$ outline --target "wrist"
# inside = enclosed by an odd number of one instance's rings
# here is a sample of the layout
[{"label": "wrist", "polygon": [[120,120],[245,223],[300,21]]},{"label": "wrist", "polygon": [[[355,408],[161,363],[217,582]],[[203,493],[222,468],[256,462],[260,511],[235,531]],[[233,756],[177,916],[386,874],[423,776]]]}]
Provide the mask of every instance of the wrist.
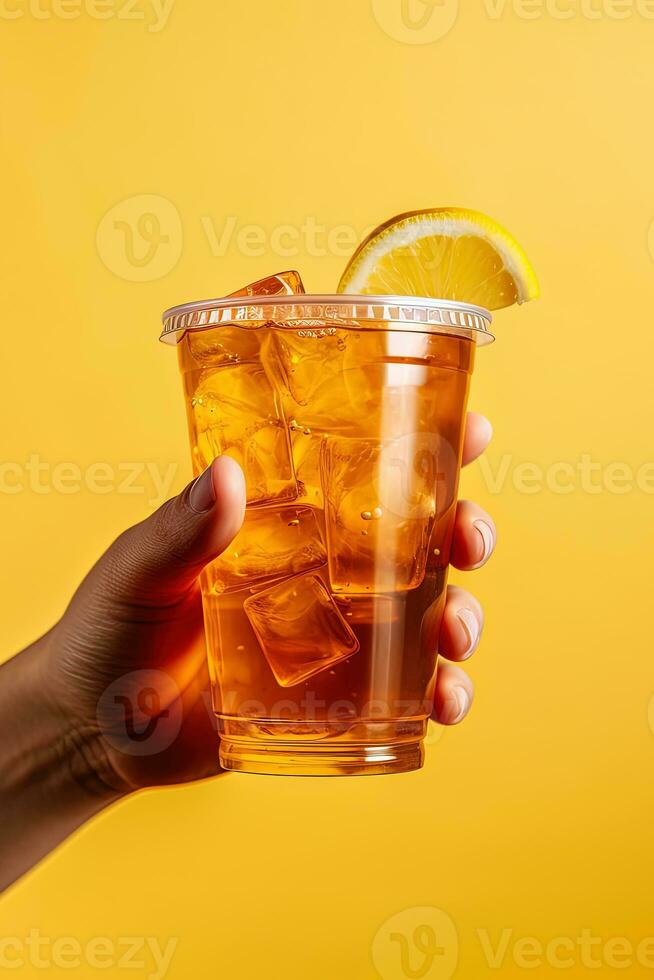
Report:
[{"label": "wrist", "polygon": [[77,730],[56,707],[49,696],[46,666],[49,637],[45,637],[0,667],[0,814],[0,891],[10,885],[85,822],[123,794],[103,778],[102,752],[91,748],[102,744],[87,733]]},{"label": "wrist", "polygon": [[123,795],[125,790],[113,773],[95,725],[77,719],[62,708],[53,696],[52,647],[55,631],[51,632],[0,667],[0,796],[4,799],[29,792],[34,799],[49,805],[58,800],[80,810],[95,812]]}]

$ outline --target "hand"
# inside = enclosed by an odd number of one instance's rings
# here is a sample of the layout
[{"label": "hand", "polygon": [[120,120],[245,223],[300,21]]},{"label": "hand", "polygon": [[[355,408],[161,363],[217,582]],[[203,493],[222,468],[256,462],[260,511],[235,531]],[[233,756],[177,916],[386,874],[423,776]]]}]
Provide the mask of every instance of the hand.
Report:
[{"label": "hand", "polygon": [[[221,457],[197,480],[148,519],[122,534],[87,576],[50,639],[49,690],[68,727],[70,741],[91,765],[91,777],[123,793],[143,786],[184,782],[219,772],[216,731],[211,712],[198,575],[204,564],[223,550],[240,527],[243,518],[245,494],[242,472],[229,457]],[[484,622],[480,604],[462,589],[450,585],[440,630],[439,651],[446,660],[439,660],[433,718],[443,724],[458,724],[468,712],[473,696],[473,683],[455,662],[467,659],[475,651]],[[495,541],[494,524],[485,512],[471,502],[461,501],[457,506],[451,564],[460,569],[476,568],[488,559]],[[463,462],[468,464],[484,450],[492,434],[489,422],[480,415],[468,415]],[[142,743],[134,736],[137,731],[146,735]]]},{"label": "hand", "polygon": [[199,779],[218,772],[217,734],[210,701],[199,577],[202,567],[224,550],[241,527],[245,510],[245,485],[242,470],[230,457],[222,456],[177,497],[168,501],[148,519],[124,532],[104,554],[84,580],[63,617],[49,636],[46,675],[53,705],[68,728],[68,743],[79,753],[78,772],[90,789],[103,792],[103,785],[122,794],[138,788]]},{"label": "hand", "polygon": [[208,683],[198,576],[204,565],[225,548],[242,524],[245,505],[244,478],[238,465],[224,456],[176,498],[167,502],[152,517],[121,535],[88,574],[59,623],[42,638],[0,666],[0,889],[6,888],[84,822],[121,796],[142,786],[200,778],[217,770],[216,736],[208,703],[204,699]]},{"label": "hand", "polygon": [[[204,565],[224,550],[240,528],[245,511],[245,485],[241,469],[228,457],[220,457],[197,479],[145,521],[123,533],[94,566],[77,591],[61,620],[42,638],[0,667],[0,890],[12,882],[87,819],[114,800],[138,788],[198,779],[219,772],[217,737],[211,707],[198,576]],[[479,602],[461,588],[449,587],[436,642],[443,658],[438,663],[433,717],[442,724],[456,724],[464,718],[472,702],[472,683],[457,663],[468,658],[477,646],[483,623]],[[495,544],[494,522],[477,505],[461,500],[456,511],[451,560],[455,568],[472,569],[486,562]],[[491,426],[484,417],[469,413],[463,453],[464,465],[479,456],[490,440]]]}]

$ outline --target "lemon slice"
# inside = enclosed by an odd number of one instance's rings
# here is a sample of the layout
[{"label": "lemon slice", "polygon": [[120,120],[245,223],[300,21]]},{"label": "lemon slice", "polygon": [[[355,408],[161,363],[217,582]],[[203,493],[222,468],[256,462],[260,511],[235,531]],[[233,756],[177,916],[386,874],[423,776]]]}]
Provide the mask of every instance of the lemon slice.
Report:
[{"label": "lemon slice", "polygon": [[457,208],[443,208],[404,213],[389,220],[373,231],[361,244],[347,265],[338,287],[339,293],[413,295],[461,301],[494,310],[536,298],[540,292],[536,276],[522,248],[506,230],[488,216],[476,211]]}]

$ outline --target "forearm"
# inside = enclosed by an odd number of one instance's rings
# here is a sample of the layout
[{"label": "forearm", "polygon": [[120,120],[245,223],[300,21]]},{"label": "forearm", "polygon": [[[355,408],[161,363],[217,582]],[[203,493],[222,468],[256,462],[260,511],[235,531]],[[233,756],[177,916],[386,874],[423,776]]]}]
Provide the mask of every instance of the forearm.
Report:
[{"label": "forearm", "polygon": [[100,811],[120,795],[101,781],[102,760],[89,758],[94,741],[75,729],[65,717],[60,716],[49,697],[47,663],[52,634],[50,633],[0,667],[0,891],[5,889],[87,820]]}]

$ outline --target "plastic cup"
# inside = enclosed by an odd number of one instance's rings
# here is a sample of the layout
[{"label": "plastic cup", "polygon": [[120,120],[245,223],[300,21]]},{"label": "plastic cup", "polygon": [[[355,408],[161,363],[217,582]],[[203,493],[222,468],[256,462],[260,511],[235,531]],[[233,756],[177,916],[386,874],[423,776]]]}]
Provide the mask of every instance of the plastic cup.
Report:
[{"label": "plastic cup", "polygon": [[274,774],[335,775],[402,772],[420,768],[432,701],[460,467],[468,390],[477,344],[491,341],[489,313],[464,304],[412,297],[279,295],[241,297],[187,304],[166,312],[162,339],[176,344],[183,378],[194,470],[197,475],[220,453],[236,458],[246,476],[247,506],[244,526],[226,552],[204,569],[202,589],[214,709],[218,719],[221,764],[225,769]]}]

